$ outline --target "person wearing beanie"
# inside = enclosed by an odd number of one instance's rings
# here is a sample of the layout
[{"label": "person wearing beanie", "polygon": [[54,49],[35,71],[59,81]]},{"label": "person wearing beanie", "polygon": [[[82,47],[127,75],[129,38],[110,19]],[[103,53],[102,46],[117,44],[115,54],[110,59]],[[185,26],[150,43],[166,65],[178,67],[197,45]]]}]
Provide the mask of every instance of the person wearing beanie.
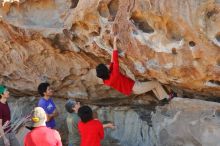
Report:
[{"label": "person wearing beanie", "polygon": [[58,116],[58,112],[56,108],[56,106],[53,101],[52,98],[53,94],[53,90],[51,88],[49,83],[41,83],[38,87],[38,91],[41,96],[41,97],[38,103],[38,106],[43,108],[45,111],[47,115],[47,117],[46,126],[52,128],[52,129],[55,128],[56,125],[55,120],[54,118]]},{"label": "person wearing beanie", "polygon": [[1,85],[0,86],[0,146],[20,146],[19,142],[16,137],[14,132],[9,129],[11,129],[10,124],[5,128],[3,128],[3,124],[4,126],[6,123],[10,123],[11,117],[10,117],[11,115],[9,107],[7,101],[9,97],[9,92],[5,86]]},{"label": "person wearing beanie", "polygon": [[113,44],[113,48],[114,48],[111,60],[111,63],[109,68],[104,64],[100,63],[102,64],[97,65],[96,70],[96,75],[97,77],[102,79],[104,84],[111,87],[120,92],[123,94],[128,96],[132,94],[132,93],[137,95],[142,94],[148,92],[152,90],[160,102],[159,101],[160,104],[165,103],[163,104],[169,103],[169,102],[173,97],[174,94],[169,94],[169,96],[158,81],[151,81],[143,82],[135,81],[125,75],[120,72],[120,68],[118,58],[118,50],[116,45],[117,39],[116,35],[114,38]]},{"label": "person wearing beanie", "polygon": [[24,139],[24,146],[62,146],[61,138],[59,133],[56,130],[46,127],[46,123],[47,117],[46,113],[42,107],[35,107],[32,114],[32,120],[34,129],[27,133]]},{"label": "person wearing beanie", "polygon": [[78,111],[78,110],[80,107],[80,102],[76,102],[76,101],[72,99],[68,99],[65,105],[65,106],[67,113],[68,111],[66,121],[68,129],[68,146],[79,146],[80,144],[80,138],[78,130],[78,123],[80,120],[79,116],[77,115]]}]

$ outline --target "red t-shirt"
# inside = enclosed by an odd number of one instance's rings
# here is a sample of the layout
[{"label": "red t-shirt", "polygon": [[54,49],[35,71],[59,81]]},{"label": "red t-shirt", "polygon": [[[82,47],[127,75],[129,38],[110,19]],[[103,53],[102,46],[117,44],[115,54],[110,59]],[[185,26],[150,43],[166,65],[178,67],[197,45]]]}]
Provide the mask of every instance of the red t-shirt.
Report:
[{"label": "red t-shirt", "polygon": [[113,61],[110,66],[110,73],[111,71],[109,79],[103,81],[105,85],[111,86],[113,88],[126,95],[130,95],[132,91],[132,89],[134,85],[134,81],[128,77],[120,73],[119,69],[118,52],[116,49],[114,52],[113,50]]},{"label": "red t-shirt", "polygon": [[100,141],[101,143],[101,141],[104,137],[104,131],[102,123],[98,120],[92,120],[85,123],[81,122],[81,120],[78,124],[78,127],[81,138],[81,142],[80,146],[101,146]]},{"label": "red t-shirt", "polygon": [[35,128],[25,136],[24,141],[24,146],[62,146],[62,144],[61,139],[59,134],[56,130],[52,129],[49,128],[45,126],[40,126],[42,127],[37,127]]},{"label": "red t-shirt", "polygon": [[[6,121],[10,121],[10,111],[7,101],[5,104],[1,102],[0,103],[0,119],[2,119],[2,127],[4,125]],[[8,131],[9,128],[10,130],[10,125],[8,128],[4,129],[4,132]]]}]

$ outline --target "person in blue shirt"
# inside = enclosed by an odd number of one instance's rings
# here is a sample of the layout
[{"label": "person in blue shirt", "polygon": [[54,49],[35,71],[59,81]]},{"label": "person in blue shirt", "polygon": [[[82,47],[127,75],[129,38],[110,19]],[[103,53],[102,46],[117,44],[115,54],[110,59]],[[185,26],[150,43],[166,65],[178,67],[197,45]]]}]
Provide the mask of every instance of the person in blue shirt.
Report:
[{"label": "person in blue shirt", "polygon": [[38,91],[41,96],[41,98],[38,103],[38,106],[43,108],[45,111],[47,115],[47,119],[46,126],[52,128],[52,129],[55,128],[56,124],[55,125],[55,120],[54,118],[58,116],[58,112],[56,108],[56,106],[53,101],[52,98],[53,94],[53,90],[50,88],[50,84],[48,83],[41,83],[38,87]]}]

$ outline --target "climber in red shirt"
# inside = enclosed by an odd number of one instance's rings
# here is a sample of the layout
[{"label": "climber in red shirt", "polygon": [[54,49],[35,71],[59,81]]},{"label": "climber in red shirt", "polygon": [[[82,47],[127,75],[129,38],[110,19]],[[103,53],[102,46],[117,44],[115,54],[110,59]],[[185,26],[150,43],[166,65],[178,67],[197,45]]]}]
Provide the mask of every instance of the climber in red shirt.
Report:
[{"label": "climber in red shirt", "polygon": [[104,84],[111,87],[124,94],[125,95],[129,96],[131,93],[138,94],[142,94],[152,90],[158,99],[164,103],[164,102],[167,103],[173,98],[174,94],[172,94],[168,95],[159,82],[155,81],[151,81],[143,82],[134,81],[128,77],[122,74],[119,70],[118,51],[116,46],[117,38],[115,35],[113,43],[113,48],[114,48],[110,66],[109,69],[106,65],[102,64],[99,64],[96,68],[96,75],[103,80]]}]

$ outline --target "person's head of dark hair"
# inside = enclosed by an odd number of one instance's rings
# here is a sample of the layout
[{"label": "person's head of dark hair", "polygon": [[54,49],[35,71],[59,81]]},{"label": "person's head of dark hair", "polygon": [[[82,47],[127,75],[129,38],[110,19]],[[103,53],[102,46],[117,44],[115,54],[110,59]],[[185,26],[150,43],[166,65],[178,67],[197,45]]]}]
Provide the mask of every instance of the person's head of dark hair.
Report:
[{"label": "person's head of dark hair", "polygon": [[96,68],[96,76],[104,80],[109,79],[109,76],[110,72],[106,65],[104,64],[99,64]]},{"label": "person's head of dark hair", "polygon": [[81,107],[80,107],[78,111],[78,115],[81,119],[82,122],[85,123],[93,119],[93,114],[92,109],[88,106],[83,106]]},{"label": "person's head of dark hair", "polygon": [[48,83],[41,83],[38,87],[38,93],[42,96],[44,96],[44,94],[47,90],[48,86],[50,86],[50,84]]}]

